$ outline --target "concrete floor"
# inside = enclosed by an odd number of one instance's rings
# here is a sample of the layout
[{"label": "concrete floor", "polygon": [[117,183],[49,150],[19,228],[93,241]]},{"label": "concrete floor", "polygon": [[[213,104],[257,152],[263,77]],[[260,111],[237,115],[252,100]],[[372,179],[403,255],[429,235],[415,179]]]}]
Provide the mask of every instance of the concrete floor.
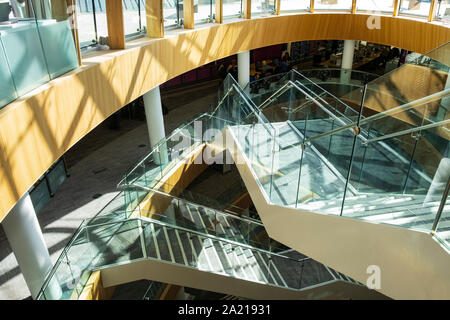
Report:
[{"label": "concrete floor", "polygon": [[[128,169],[142,157],[150,151],[147,127],[145,121],[133,120],[121,120],[121,131],[112,131],[102,124],[70,150],[67,154],[72,165],[69,169],[70,177],[60,186],[55,195],[38,215],[38,219],[53,263],[56,261],[72,235],[84,219],[92,217],[118,193],[116,186]],[[220,81],[215,80],[198,85],[162,92],[162,99],[170,112],[164,117],[166,133],[169,133],[186,121],[207,110],[214,101]],[[25,299],[30,297],[30,293],[27,287],[16,260],[3,231],[0,226],[0,299]],[[93,195],[102,195],[94,200]]]}]

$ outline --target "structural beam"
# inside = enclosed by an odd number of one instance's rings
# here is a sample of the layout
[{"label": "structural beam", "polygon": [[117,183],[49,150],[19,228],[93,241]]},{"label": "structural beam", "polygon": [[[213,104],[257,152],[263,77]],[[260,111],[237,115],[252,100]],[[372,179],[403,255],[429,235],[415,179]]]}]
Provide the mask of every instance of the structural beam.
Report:
[{"label": "structural beam", "polygon": [[150,38],[164,38],[164,27],[163,4],[163,0],[146,0],[145,3],[146,16],[147,30],[147,36]]},{"label": "structural beam", "polygon": [[215,22],[218,23],[223,23],[223,0],[216,0],[215,3]]},{"label": "structural beam", "polygon": [[243,18],[246,19],[251,19],[251,0],[242,0],[243,12]]},{"label": "structural beam", "polygon": [[106,5],[106,12],[108,33],[109,47],[112,49],[125,49],[125,36],[124,27],[123,8],[123,4],[122,0],[108,0],[110,1],[105,1]]},{"label": "structural beam", "polygon": [[184,26],[185,29],[194,29],[194,0],[183,0],[183,4]]}]

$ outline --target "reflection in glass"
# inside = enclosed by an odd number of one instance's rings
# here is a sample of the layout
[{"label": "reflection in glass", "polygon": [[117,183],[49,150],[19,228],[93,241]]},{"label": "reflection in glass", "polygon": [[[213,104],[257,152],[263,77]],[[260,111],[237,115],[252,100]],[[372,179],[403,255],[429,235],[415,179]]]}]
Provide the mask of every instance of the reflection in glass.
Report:
[{"label": "reflection in glass", "polygon": [[317,10],[350,10],[352,6],[352,0],[315,0],[315,5],[314,9]]},{"label": "reflection in glass", "polygon": [[281,12],[303,10],[305,10],[309,11],[310,9],[310,5],[311,1],[309,0],[281,0],[280,9]]},{"label": "reflection in glass", "polygon": [[212,20],[214,9],[215,1],[211,0],[198,0],[198,2],[194,0],[194,21],[197,22],[212,22]]},{"label": "reflection in glass", "polygon": [[146,19],[145,18],[145,0],[123,0],[123,7],[124,21],[125,35],[128,36],[138,35],[144,31],[143,27],[143,23]]},{"label": "reflection in glass", "polygon": [[437,6],[436,13],[436,19],[441,20],[446,24],[449,24],[450,22],[450,0],[441,0],[443,1],[439,1]]},{"label": "reflection in glass", "polygon": [[399,14],[414,15],[423,16],[428,17],[430,9],[430,5],[431,1],[429,0],[401,0],[399,12],[401,13]]},{"label": "reflection in glass", "polygon": [[267,13],[274,13],[275,11],[275,0],[252,0],[251,3],[251,11],[252,15],[255,15]]},{"label": "reflection in glass", "polygon": [[395,1],[393,0],[358,0],[357,3],[357,10],[360,11],[381,12],[393,12],[394,10],[394,5]]},{"label": "reflection in glass", "polygon": [[[182,10],[182,1],[174,0],[163,0],[163,5],[164,25],[165,27],[169,27],[174,26],[179,24],[179,21],[182,16],[183,11]],[[179,10],[176,10],[178,6]]]},{"label": "reflection in glass", "polygon": [[242,14],[242,0],[223,0],[223,17],[230,17],[241,16]]}]

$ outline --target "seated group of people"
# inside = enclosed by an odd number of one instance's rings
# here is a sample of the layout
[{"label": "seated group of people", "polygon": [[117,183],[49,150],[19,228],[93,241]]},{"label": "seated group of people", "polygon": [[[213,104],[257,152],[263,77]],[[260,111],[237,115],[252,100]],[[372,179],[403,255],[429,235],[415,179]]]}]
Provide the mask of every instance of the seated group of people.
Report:
[{"label": "seated group of people", "polygon": [[278,78],[272,77],[262,81],[257,81],[273,75],[287,73],[292,67],[292,61],[290,57],[288,52],[285,52],[281,59],[277,58],[273,59],[270,65],[265,61],[259,61],[255,62],[255,69],[256,73],[251,79],[250,89],[250,93],[255,94],[259,93],[259,90],[263,88],[263,89],[268,90],[272,81],[278,81]]}]

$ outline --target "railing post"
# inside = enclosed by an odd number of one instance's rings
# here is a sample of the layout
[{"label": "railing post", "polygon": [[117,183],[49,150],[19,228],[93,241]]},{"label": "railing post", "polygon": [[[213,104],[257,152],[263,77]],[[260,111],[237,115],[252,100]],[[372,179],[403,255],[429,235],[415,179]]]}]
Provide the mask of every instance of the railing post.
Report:
[{"label": "railing post", "polygon": [[301,145],[302,152],[300,160],[299,167],[298,182],[296,194],[296,199],[295,208],[297,208],[298,202],[299,193],[301,178],[302,166],[304,155],[306,149],[305,140],[306,140],[307,124],[309,112],[308,111],[305,119],[305,123],[303,135],[304,135],[303,139],[302,146]]},{"label": "railing post", "polygon": [[[367,151],[368,146],[369,147],[368,143],[367,145],[364,145],[364,151],[362,160],[361,165],[360,172],[358,180],[358,189],[359,189],[361,182],[362,175],[363,171],[364,164]],[[367,132],[367,140],[371,139],[370,138],[370,133],[372,125],[370,122]]]},{"label": "railing post", "polygon": [[360,122],[362,115],[364,107],[365,98],[367,87],[367,83],[364,87],[362,96],[361,101],[360,110],[359,112],[357,121],[356,126],[354,129],[354,139],[352,147],[351,156],[345,186],[342,202],[340,216],[342,216],[344,208],[346,194],[348,189],[349,182],[351,175],[352,168],[354,156],[354,153],[356,145],[357,137],[360,133]]},{"label": "railing post", "polygon": [[[422,130],[418,131],[416,136],[414,137],[413,137],[416,141],[415,140],[413,151],[411,157],[410,163],[409,164],[407,173],[405,181],[402,189],[402,193],[405,194],[407,186],[407,184],[410,174],[414,159],[418,143],[421,137],[421,131]],[[427,107],[424,112],[420,126],[423,126],[425,120],[425,116],[427,113]]]},{"label": "railing post", "polygon": [[440,203],[437,213],[436,217],[431,230],[431,234],[434,235],[436,231],[439,221],[449,193],[450,185],[450,178],[447,182],[446,187],[444,191],[443,196]]},{"label": "railing post", "polygon": [[310,13],[314,13],[314,1],[316,0],[310,0]]},{"label": "railing post", "polygon": [[274,167],[275,153],[276,142],[275,142],[277,134],[276,129],[277,128],[273,128],[273,134],[272,153],[271,168],[270,175],[271,173],[270,180],[270,189],[269,196],[271,202],[271,197],[273,186]]}]

